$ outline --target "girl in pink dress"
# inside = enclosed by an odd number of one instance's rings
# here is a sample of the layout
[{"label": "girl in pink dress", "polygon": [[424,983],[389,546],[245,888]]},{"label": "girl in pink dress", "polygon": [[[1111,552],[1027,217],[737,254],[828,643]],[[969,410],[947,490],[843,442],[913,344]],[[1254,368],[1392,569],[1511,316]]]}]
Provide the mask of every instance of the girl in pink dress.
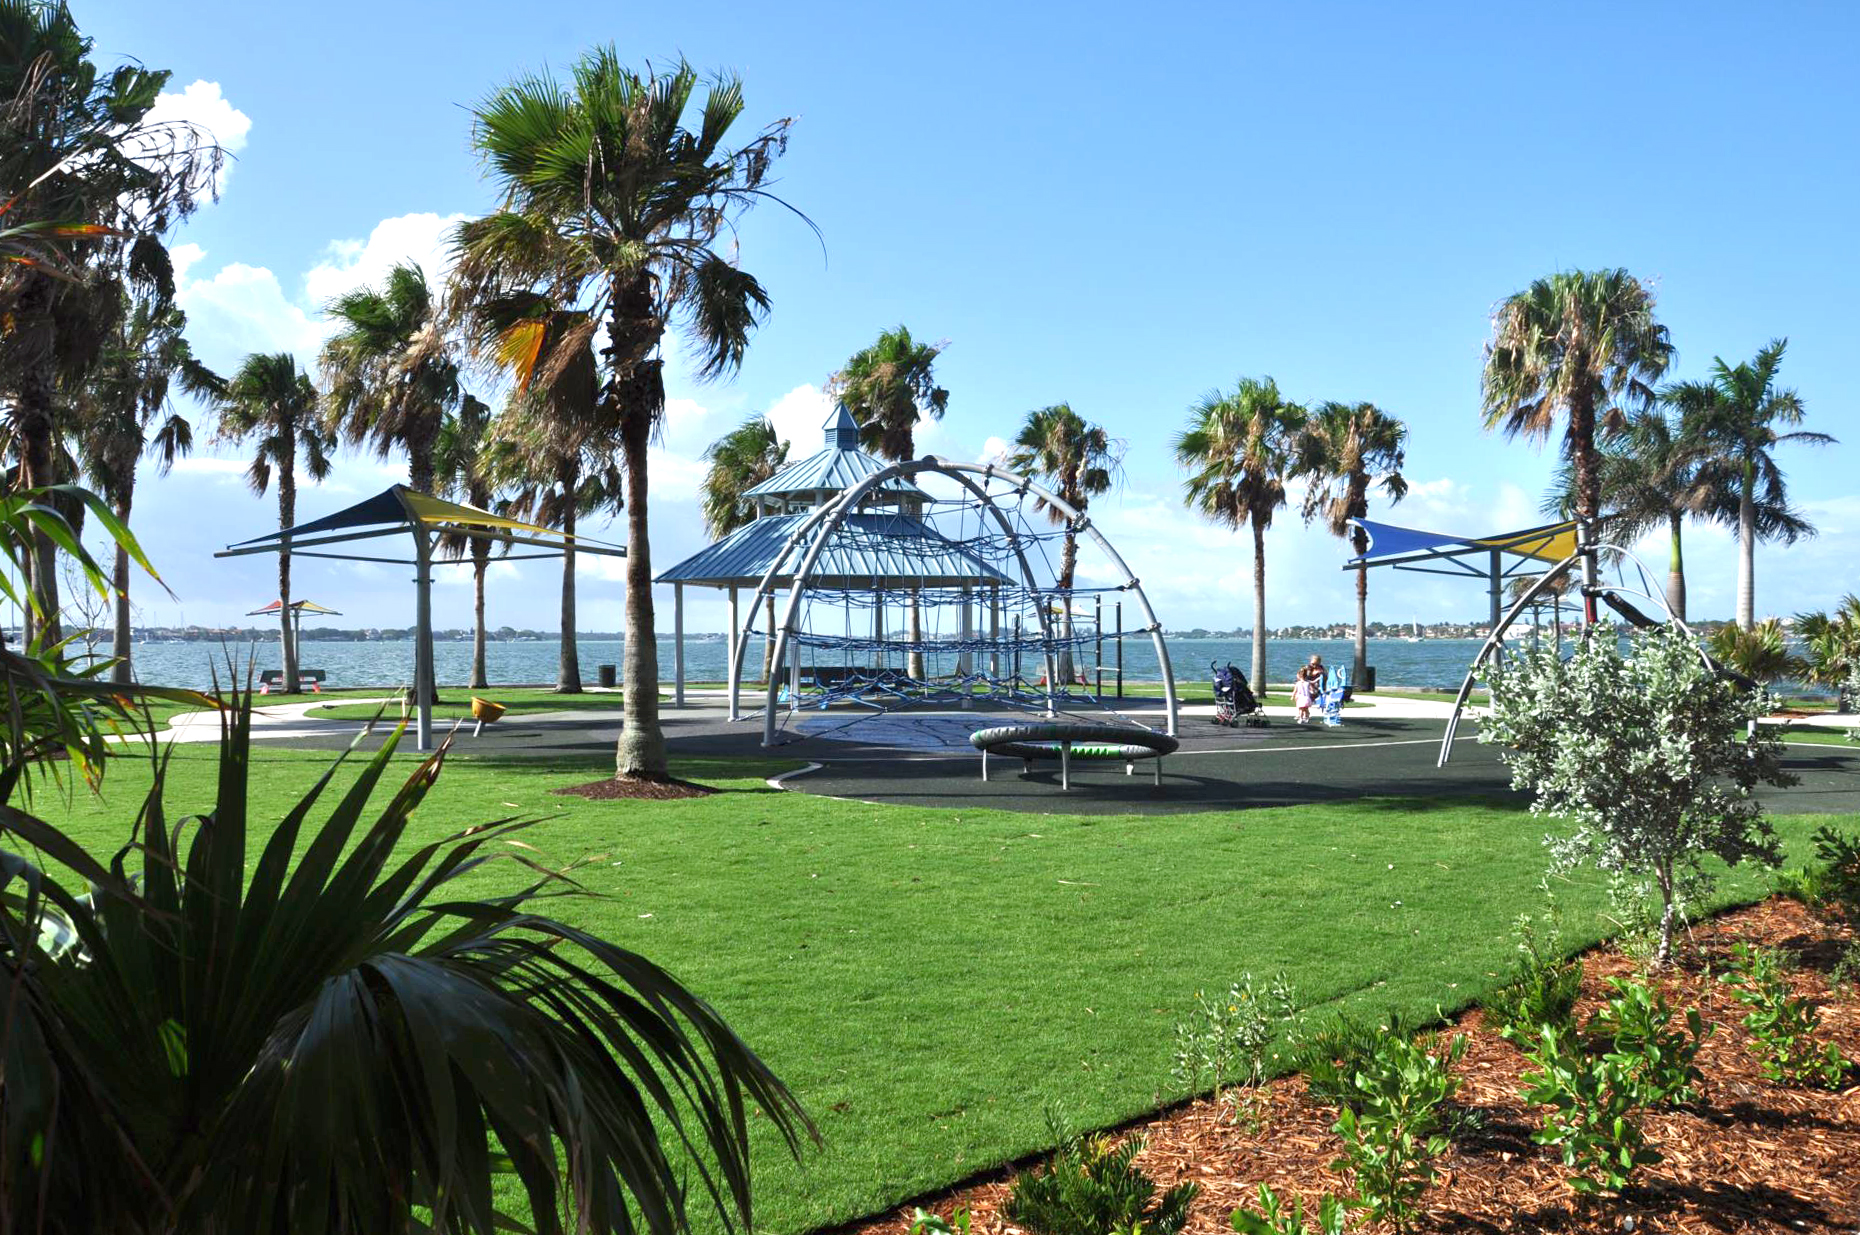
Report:
[{"label": "girl in pink dress", "polygon": [[1321,657],[1314,655],[1306,666],[1301,667],[1294,682],[1293,701],[1297,711],[1297,724],[1308,724],[1310,709],[1315,704],[1324,674]]}]

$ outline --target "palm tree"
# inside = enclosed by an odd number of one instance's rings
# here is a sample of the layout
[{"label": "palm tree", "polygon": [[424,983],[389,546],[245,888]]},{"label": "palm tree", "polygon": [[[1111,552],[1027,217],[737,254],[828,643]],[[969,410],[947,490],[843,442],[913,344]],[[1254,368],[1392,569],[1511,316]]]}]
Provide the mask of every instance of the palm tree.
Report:
[{"label": "palm tree", "polygon": [[[254,493],[263,496],[276,475],[280,529],[294,526],[299,458],[308,477],[318,483],[329,474],[335,441],[318,419],[318,392],[290,353],[248,355],[228,382],[213,397],[213,407],[218,416],[217,439],[254,444],[254,454],[246,476]],[[301,687],[292,623],[290,575],[291,557],[287,540],[279,552],[279,589],[285,693],[297,693]]]},{"label": "palm tree", "polygon": [[1286,504],[1285,479],[1295,464],[1295,450],[1308,415],[1303,408],[1284,399],[1272,377],[1241,379],[1233,392],[1210,391],[1190,409],[1188,425],[1175,438],[1174,451],[1177,463],[1191,473],[1185,485],[1185,503],[1208,519],[1231,528],[1251,527],[1254,551],[1254,612],[1251,669],[1252,688],[1263,700],[1266,690],[1265,534],[1277,510]]},{"label": "palm tree", "polygon": [[[441,494],[483,510],[489,510],[495,499],[486,442],[492,421],[489,405],[467,392],[461,396],[456,411],[445,417],[435,447],[435,484]],[[438,542],[441,555],[454,560],[470,554],[474,581],[474,636],[469,689],[487,689],[486,656],[485,583],[492,543],[484,537],[445,533]]]},{"label": "palm tree", "polygon": [[1754,626],[1754,548],[1757,540],[1781,540],[1788,545],[1816,530],[1789,507],[1785,477],[1775,459],[1774,448],[1785,443],[1834,444],[1833,436],[1811,431],[1778,432],[1778,426],[1792,427],[1803,423],[1804,406],[1796,390],[1777,388],[1776,379],[1787,341],[1779,338],[1760,351],[1753,361],[1732,366],[1715,357],[1710,380],[1678,383],[1663,393],[1686,421],[1703,454],[1700,480],[1709,490],[1709,514],[1738,528],[1739,544],[1737,625],[1748,633]]},{"label": "palm tree", "polygon": [[[1379,482],[1393,505],[1403,499],[1409,486],[1401,473],[1407,436],[1407,425],[1368,402],[1349,404],[1331,401],[1317,407],[1297,441],[1295,471],[1309,478],[1302,513],[1307,524],[1321,514],[1332,534],[1349,540],[1358,558],[1368,551],[1367,533],[1350,523],[1367,515],[1369,489]],[[1356,616],[1353,681],[1363,683],[1367,676],[1366,615],[1367,567],[1359,564],[1356,582]]]},{"label": "palm tree", "polygon": [[[1123,444],[1112,440],[1102,426],[1088,424],[1066,402],[1028,412],[1007,459],[1007,466],[1019,474],[1045,480],[1059,499],[1081,515],[1087,510],[1091,498],[1109,492],[1115,483],[1124,449]],[[1073,590],[1077,559],[1076,527],[1067,516],[1041,499],[1036,504],[1036,511],[1044,511],[1052,522],[1065,527],[1056,586],[1063,609],[1063,649],[1057,666],[1061,681],[1072,682]]]},{"label": "palm tree", "polygon": [[948,391],[936,384],[933,365],[948,343],[918,343],[905,326],[899,325],[895,330],[882,331],[874,343],[856,353],[828,380],[827,393],[838,398],[861,426],[861,446],[890,461],[907,461],[915,457],[914,432],[919,420],[940,420],[948,409]]},{"label": "palm tree", "polygon": [[[170,293],[168,261],[158,237],[192,211],[198,198],[211,193],[225,154],[201,129],[186,123],[147,120],[171,74],[130,64],[107,72],[91,61],[92,42],[80,32],[66,3],[0,2],[0,190],[13,252],[0,277],[0,303],[7,310],[6,347],[0,354],[0,386],[19,464],[21,487],[36,488],[58,482],[59,385],[79,381],[110,334],[121,304],[103,270],[119,269],[139,285]],[[37,529],[28,574],[42,634],[56,641],[58,611],[56,551],[48,532]],[[82,245],[92,278],[73,276],[72,245]]]},{"label": "palm tree", "polygon": [[1846,711],[1860,692],[1860,597],[1850,593],[1844,596],[1832,615],[1822,612],[1798,614],[1795,620],[1795,629],[1807,653],[1805,679],[1814,684],[1833,688],[1837,693],[1837,710]]},{"label": "palm tree", "polygon": [[[115,332],[76,399],[77,447],[83,466],[120,523],[130,522],[138,465],[145,452],[157,462],[159,474],[166,475],[176,459],[192,450],[192,427],[187,419],[174,411],[167,398],[172,384],[195,396],[210,397],[223,383],[196,359],[184,335],[186,317],[181,309],[149,295],[137,296],[125,287],[120,292],[125,304]],[[130,589],[131,556],[128,545],[118,544],[114,566],[113,681],[126,684],[132,680]]]},{"label": "palm tree", "polygon": [[410,262],[394,265],[380,288],[361,287],[340,297],[326,308],[338,328],[322,349],[320,364],[327,391],[325,402],[326,428],[342,434],[351,445],[369,441],[382,459],[404,449],[409,459],[409,487],[424,494],[434,492],[436,444],[447,412],[462,398],[459,367],[440,321],[438,300],[419,265]]},{"label": "palm tree", "polygon": [[760,283],[717,248],[744,210],[769,195],[767,177],[785,147],[791,120],[776,121],[738,149],[723,144],[745,108],[740,81],[723,75],[710,82],[691,128],[684,124],[698,85],[698,73],[682,60],[667,70],[639,73],[624,66],[611,46],[584,54],[565,83],[544,72],[502,86],[474,110],[473,142],[506,199],[498,213],[462,225],[457,234],[456,295],[467,304],[538,290],[556,305],[583,310],[586,322],[548,347],[541,329],[527,336],[531,349],[512,348],[507,357],[522,383],[552,380],[602,327],[599,414],[617,433],[625,460],[627,561],[624,727],[617,749],[617,775],[659,780],[670,775],[659,720],[650,544],[648,448],[666,408],[660,346],[668,326],[682,322],[694,346],[701,380],[735,372],[770,301]]},{"label": "palm tree", "polygon": [[1765,686],[1779,679],[1796,677],[1808,671],[1808,665],[1790,650],[1787,635],[1779,619],[1771,617],[1747,629],[1732,623],[1719,627],[1707,641],[1707,649],[1716,660]]},{"label": "palm tree", "polygon": [[[1549,438],[1560,416],[1564,423],[1564,450],[1574,469],[1575,517],[1589,525],[1601,512],[1601,476],[1597,437],[1622,428],[1627,414],[1652,404],[1655,383],[1665,372],[1675,353],[1667,331],[1655,318],[1653,291],[1623,269],[1558,272],[1505,299],[1494,313],[1492,336],[1486,347],[1482,387],[1485,428],[1537,439]],[[1584,560],[1584,585],[1595,583],[1595,561]],[[1594,600],[1584,599],[1587,619],[1594,621]]]},{"label": "palm tree", "polygon": [[[785,463],[791,444],[780,437],[772,420],[758,415],[749,417],[734,430],[710,444],[703,457],[710,464],[702,484],[701,503],[707,530],[713,539],[720,539],[755,517],[742,495],[778,472]],[[763,681],[767,680],[772,668],[775,633],[775,599],[772,593],[767,602],[768,637],[764,644]]]},{"label": "palm tree", "polygon": [[[1607,543],[1629,547],[1656,529],[1667,532],[1669,568],[1666,590],[1667,607],[1680,621],[1686,620],[1687,606],[1682,533],[1687,519],[1707,511],[1710,493],[1700,478],[1701,450],[1684,418],[1674,418],[1657,409],[1646,409],[1630,414],[1622,431],[1599,446],[1602,522],[1598,538]],[[1576,502],[1574,469],[1567,457],[1558,467],[1544,503],[1545,511],[1565,519],[1574,517]]]}]

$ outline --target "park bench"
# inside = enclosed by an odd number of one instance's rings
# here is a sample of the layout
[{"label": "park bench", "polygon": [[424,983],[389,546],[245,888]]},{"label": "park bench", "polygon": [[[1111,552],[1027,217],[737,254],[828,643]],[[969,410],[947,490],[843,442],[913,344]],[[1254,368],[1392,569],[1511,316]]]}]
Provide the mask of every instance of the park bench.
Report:
[{"label": "park bench", "polygon": [[[284,681],[284,671],[276,669],[262,670],[259,675],[260,694],[269,694],[275,689],[281,689]],[[326,671],[318,669],[299,669],[298,674],[301,683],[306,684],[312,693],[322,693],[322,684],[326,679]]]}]

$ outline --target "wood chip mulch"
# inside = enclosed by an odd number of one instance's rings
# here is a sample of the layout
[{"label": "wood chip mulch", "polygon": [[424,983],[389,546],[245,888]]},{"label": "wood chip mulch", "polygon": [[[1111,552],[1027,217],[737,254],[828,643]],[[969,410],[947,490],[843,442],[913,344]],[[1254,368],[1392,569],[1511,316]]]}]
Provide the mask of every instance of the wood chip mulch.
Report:
[{"label": "wood chip mulch", "polygon": [[609,778],[578,785],[559,788],[549,791],[555,794],[580,796],[592,800],[675,800],[702,797],[717,792],[713,788],[691,782],[674,779],[660,781],[631,778]]},{"label": "wood chip mulch", "polygon": [[[1481,1115],[1484,1126],[1463,1136],[1437,1163],[1442,1174],[1427,1195],[1424,1229],[1445,1232],[1680,1232],[1686,1235],[1754,1231],[1831,1232],[1860,1235],[1860,1082],[1838,1093],[1785,1086],[1765,1078],[1741,1020],[1746,1011],[1712,975],[1723,973],[1737,941],[1780,947],[1801,961],[1790,980],[1820,1008],[1820,1039],[1834,1041],[1849,1059],[1860,1058],[1860,1001],[1851,988],[1835,993],[1827,978],[1843,941],[1797,902],[1774,898],[1699,925],[1680,959],[1658,980],[1677,1011],[1696,1006],[1717,1028],[1696,1059],[1705,1079],[1699,1106],[1646,1114],[1642,1127],[1665,1160],[1641,1171],[1623,1196],[1583,1202],[1571,1189],[1555,1150],[1531,1143],[1543,1115],[1518,1097],[1526,1060],[1473,1010],[1457,1018],[1452,1030],[1469,1035],[1469,1051],[1454,1071],[1465,1079],[1456,1101]],[[1286,1076],[1252,1091],[1258,1124],[1243,1128],[1204,1098],[1118,1130],[1147,1139],[1139,1160],[1162,1188],[1190,1178],[1201,1185],[1187,1228],[1190,1235],[1230,1232],[1229,1215],[1239,1203],[1254,1203],[1259,1182],[1314,1207],[1322,1193],[1347,1193],[1348,1178],[1329,1169],[1340,1149],[1333,1108],[1306,1097],[1301,1078]],[[907,1203],[883,1216],[841,1228],[841,1235],[907,1235],[914,1205],[948,1216],[959,1206],[970,1209],[975,1235],[1018,1235],[1002,1216],[1012,1173],[1004,1170],[979,1182]],[[1605,977],[1634,973],[1631,961],[1611,950],[1588,954],[1580,1015],[1584,1020],[1601,1003]]]}]

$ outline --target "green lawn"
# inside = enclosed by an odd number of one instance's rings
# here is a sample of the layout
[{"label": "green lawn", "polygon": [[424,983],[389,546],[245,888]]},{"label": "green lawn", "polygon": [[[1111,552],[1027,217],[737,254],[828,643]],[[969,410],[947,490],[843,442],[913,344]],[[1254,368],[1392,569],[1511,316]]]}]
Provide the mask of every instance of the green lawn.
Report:
[{"label": "green lawn", "polygon": [[[1848,737],[1849,729],[1814,726],[1781,725],[1779,735],[1785,742],[1793,744],[1823,744],[1850,747],[1854,745]],[[1860,717],[1856,717],[1852,730],[1860,730]]]},{"label": "green lawn", "polygon": [[[580,872],[594,896],[552,901],[546,909],[661,961],[717,1006],[794,1088],[827,1138],[799,1167],[783,1158],[772,1136],[759,1136],[758,1218],[769,1232],[796,1232],[857,1216],[1045,1146],[1049,1106],[1076,1128],[1112,1124],[1180,1096],[1169,1076],[1173,1024],[1199,989],[1221,988],[1244,973],[1288,972],[1306,1002],[1427,1015],[1456,1009],[1486,991],[1514,954],[1510,922],[1538,903],[1532,888],[1543,869],[1542,822],[1516,809],[1457,800],[1374,800],[1330,806],[1150,817],[1082,817],[879,807],[768,790],[758,778],[790,763],[681,762],[674,771],[730,790],[707,799],[658,803],[592,802],[547,791],[607,773],[604,757],[566,766],[455,757],[417,818],[413,844],[489,818],[536,813],[555,816],[527,837],[551,863],[598,856]],[[79,797],[64,823],[99,854],[122,843],[146,770],[128,759],[112,768],[102,801]],[[267,748],[252,752],[258,817],[277,816],[327,757]],[[212,781],[212,747],[176,748],[170,811],[204,809]],[[1599,936],[1601,899],[1587,882],[1564,894],[1572,946]],[[1819,817],[1778,821],[1795,862]],[[478,892],[523,881],[522,869],[493,867],[471,876]],[[1725,884],[1726,896],[1754,897],[1764,878],[1742,873]]]},{"label": "green lawn", "polygon": [[[618,711],[622,706],[622,697],[617,691],[587,691],[577,694],[560,694],[547,687],[492,687],[474,691],[461,687],[441,686],[438,692],[441,702],[432,709],[435,722],[470,718],[470,699],[475,695],[506,706],[506,715],[516,715],[563,711],[604,710]],[[379,709],[379,704],[337,703],[310,709],[309,716],[318,719],[365,720],[373,718]],[[395,691],[376,689],[374,697],[394,696]],[[388,716],[399,717],[399,706],[390,706]]]}]

